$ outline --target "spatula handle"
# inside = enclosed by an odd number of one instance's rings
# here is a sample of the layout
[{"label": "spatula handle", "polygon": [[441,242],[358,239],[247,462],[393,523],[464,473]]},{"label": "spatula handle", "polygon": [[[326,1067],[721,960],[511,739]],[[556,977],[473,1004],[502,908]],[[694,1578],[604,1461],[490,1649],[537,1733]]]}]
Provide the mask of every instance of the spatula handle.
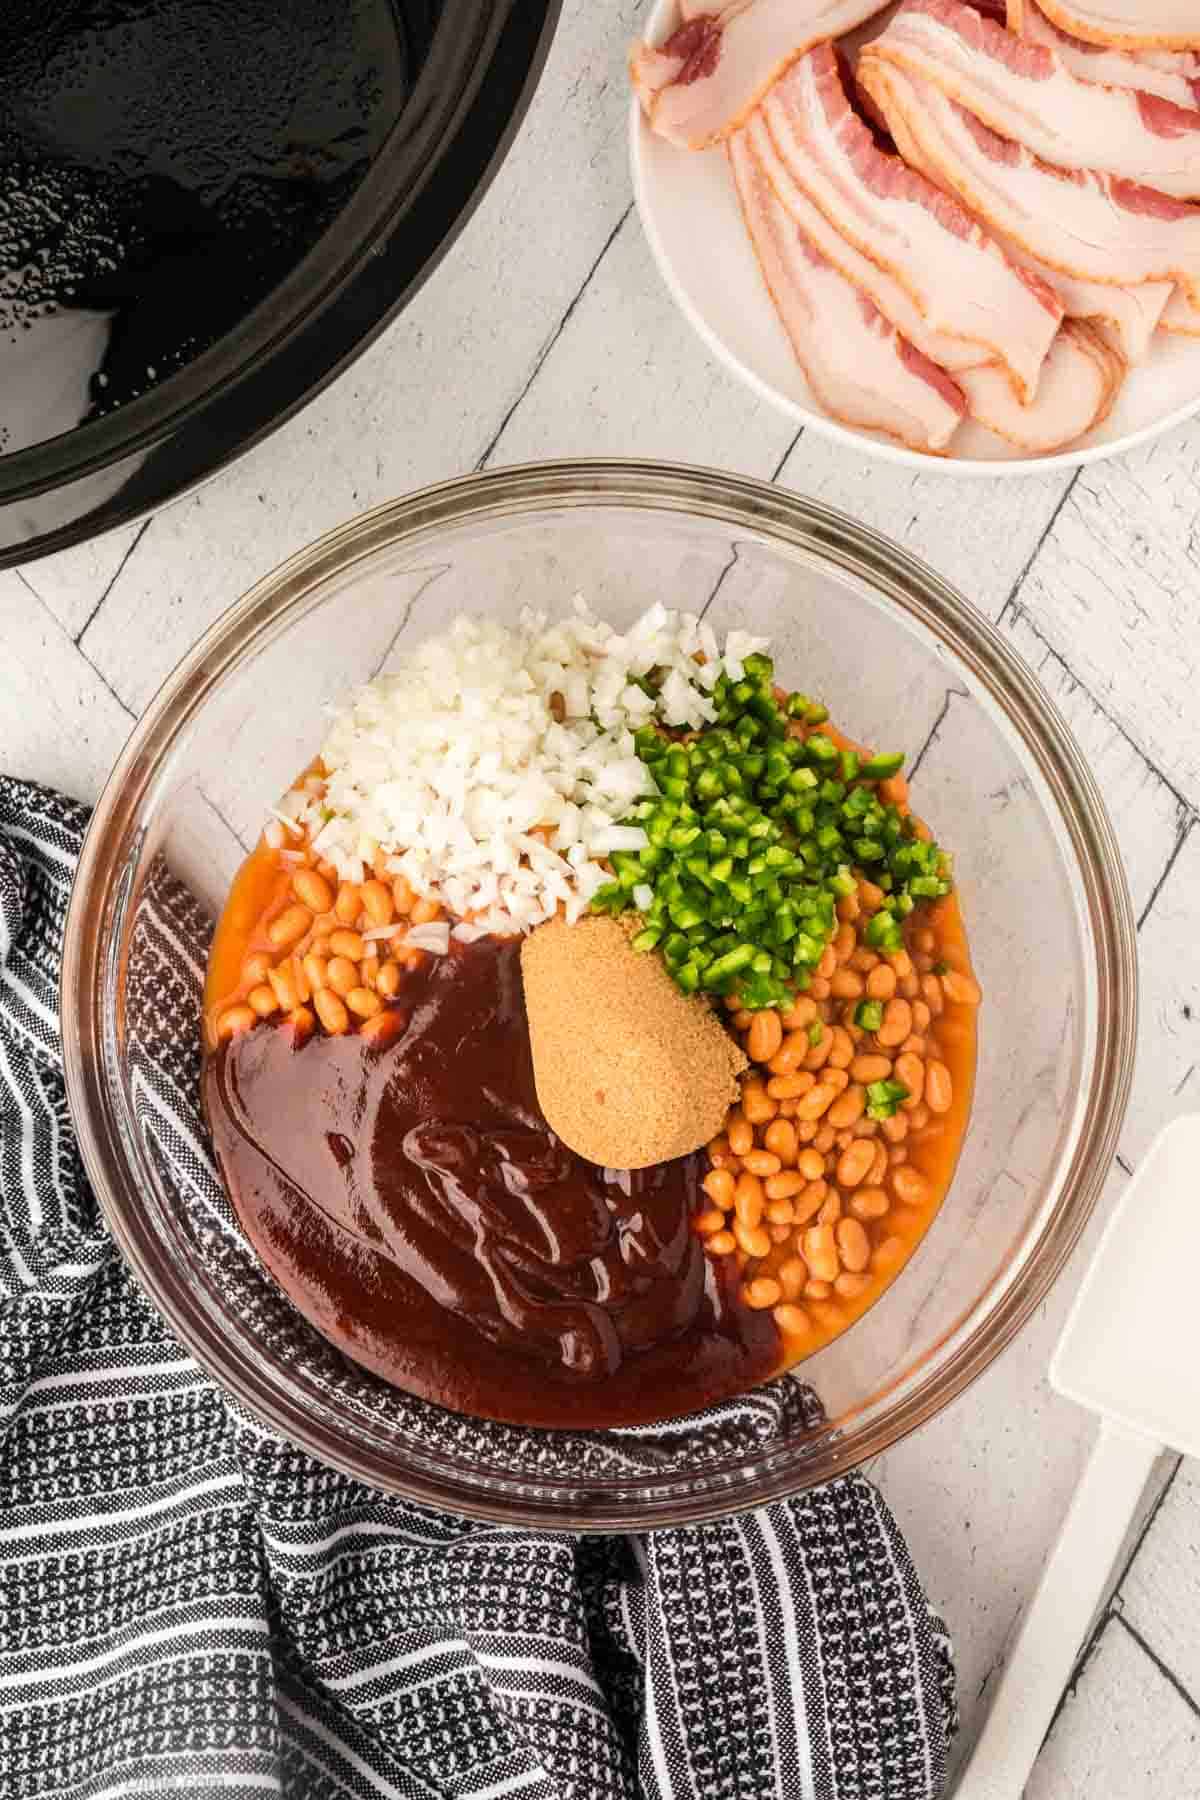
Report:
[{"label": "spatula handle", "polygon": [[999,1682],[981,1734],[957,1788],[957,1800],[1020,1800],[1057,1702],[1066,1683],[1136,1505],[1161,1446],[1142,1435],[1105,1422],[1098,1437]]}]

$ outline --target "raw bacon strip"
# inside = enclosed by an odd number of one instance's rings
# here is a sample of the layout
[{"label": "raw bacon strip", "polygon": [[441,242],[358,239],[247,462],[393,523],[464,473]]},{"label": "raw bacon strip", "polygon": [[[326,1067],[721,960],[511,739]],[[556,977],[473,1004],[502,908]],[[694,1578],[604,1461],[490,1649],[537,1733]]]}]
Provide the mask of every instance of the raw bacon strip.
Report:
[{"label": "raw bacon strip", "polygon": [[1014,141],[1001,137],[930,82],[914,76],[868,47],[859,62],[858,79],[882,113],[905,159],[955,194],[986,227],[1053,269],[1084,281],[1117,284],[1176,283],[1200,299],[1200,208],[1100,173],[1054,167]]},{"label": "raw bacon strip", "polygon": [[1030,397],[1062,316],[1062,304],[1043,281],[1014,265],[960,204],[895,157],[878,150],[866,126],[849,105],[830,47],[826,44],[803,56],[765,99],[761,111],[780,158],[795,183],[853,247],[906,288],[929,330],[981,346],[981,360],[997,360],[1006,367],[1022,400]]},{"label": "raw bacon strip", "polygon": [[1187,109],[1200,109],[1200,56],[1186,52],[1151,57],[1129,50],[1088,43],[1059,29],[1033,0],[1025,5],[1019,34],[1027,42],[1043,45],[1056,53],[1064,67],[1082,82],[1143,90]]},{"label": "raw bacon strip", "polygon": [[994,364],[965,372],[960,379],[971,412],[1007,441],[1026,453],[1047,454],[1067,447],[1100,424],[1109,413],[1123,379],[1124,363],[1088,325],[1073,321],[1064,325],[1045,363],[1035,400],[1029,405],[1020,405],[1000,370]]},{"label": "raw bacon strip", "polygon": [[906,287],[847,240],[793,178],[781,158],[761,112],[755,112],[742,130],[729,140],[731,145],[744,140],[782,205],[808,241],[890,321],[921,353],[952,373],[989,359],[977,343],[932,330]]},{"label": "raw bacon strip", "polygon": [[936,85],[1004,137],[1026,146],[1045,161],[1071,169],[1096,169],[1181,199],[1200,195],[1200,111],[1181,108],[1151,93],[1088,84],[1071,75],[1052,50],[1018,39],[958,0],[905,0],[883,32],[871,42],[871,52]]},{"label": "raw bacon strip", "polygon": [[742,136],[735,136],[727,148],[743,214],[762,273],[794,351],[817,401],[830,416],[859,428],[883,432],[919,451],[943,451],[965,413],[962,393],[951,379],[913,348],[801,233],[779,202]]},{"label": "raw bacon strip", "polygon": [[[1039,0],[1043,10],[1060,28],[1083,41],[1131,49],[1174,50],[1200,49],[1200,14],[1194,0],[1069,0]],[[1009,29],[1020,29],[1013,22],[1013,0],[1010,0]],[[1025,0],[1026,14],[1033,0]]]},{"label": "raw bacon strip", "polygon": [[883,9],[889,0],[751,0],[747,3],[701,14],[693,9],[678,30],[657,50],[639,39],[631,48],[629,59],[631,81],[652,129],[671,142],[690,149],[703,149],[741,126],[762,96],[794,60],[814,44],[852,30]]},{"label": "raw bacon strip", "polygon": [[1004,244],[1009,254],[1045,277],[1058,294],[1068,318],[1085,320],[1102,329],[1105,338],[1128,365],[1136,365],[1144,360],[1151,347],[1169,301],[1178,291],[1168,283],[1147,283],[1128,287],[1088,282],[1050,269],[1035,259],[1027,259],[1017,247]]}]

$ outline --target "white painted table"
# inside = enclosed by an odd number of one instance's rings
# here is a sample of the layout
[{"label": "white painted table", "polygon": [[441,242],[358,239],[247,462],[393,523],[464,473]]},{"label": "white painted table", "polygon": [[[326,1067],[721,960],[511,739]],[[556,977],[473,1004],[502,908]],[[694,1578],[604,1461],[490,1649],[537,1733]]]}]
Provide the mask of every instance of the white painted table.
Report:
[{"label": "white painted table", "polygon": [[[93,799],[137,714],[184,650],[256,577],[329,526],[399,492],[480,466],[574,453],[653,455],[735,468],[832,503],[899,539],[966,592],[1011,639],[1062,708],[1105,784],[1142,927],[1142,1036],[1134,1096],[1106,1200],[1110,1204],[1158,1125],[1200,1096],[1200,423],[1124,460],[1053,479],[963,485],[935,472],[911,475],[801,435],[723,376],[677,317],[656,277],[631,207],[625,150],[627,96],[622,59],[639,7],[569,0],[544,79],[515,149],[471,225],[412,307],[331,391],[229,472],[148,522],[0,578],[0,766]],[[964,1400],[874,1466],[957,1644],[965,1745],[1085,1457],[1092,1425],[1048,1390],[1043,1372],[1079,1272],[1079,1256],[1020,1340]],[[1166,1461],[1117,1585],[1027,1790],[1034,1800],[1195,1800],[1200,1794],[1200,1468]]]}]

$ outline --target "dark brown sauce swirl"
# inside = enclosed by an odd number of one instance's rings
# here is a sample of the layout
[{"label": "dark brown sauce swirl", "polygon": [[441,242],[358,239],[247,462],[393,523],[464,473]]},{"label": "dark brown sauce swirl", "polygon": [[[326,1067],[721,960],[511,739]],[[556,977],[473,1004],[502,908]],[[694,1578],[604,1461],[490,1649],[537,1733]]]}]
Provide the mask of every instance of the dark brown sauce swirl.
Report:
[{"label": "dark brown sauce swirl", "polygon": [[704,1164],[699,1154],[633,1173],[604,1171],[576,1156],[550,1131],[537,1105],[516,940],[485,939],[432,958],[407,978],[390,1041],[374,1047],[356,1036],[312,1038],[295,1048],[290,1028],[264,1025],[222,1047],[206,1064],[203,1093],[217,1154],[243,1226],[269,1271],[307,1318],[351,1356],[396,1384],[459,1411],[520,1423],[585,1427],[649,1422],[680,1414],[755,1384],[780,1364],[779,1337],[769,1316],[747,1310],[729,1273],[706,1257],[689,1225]]}]

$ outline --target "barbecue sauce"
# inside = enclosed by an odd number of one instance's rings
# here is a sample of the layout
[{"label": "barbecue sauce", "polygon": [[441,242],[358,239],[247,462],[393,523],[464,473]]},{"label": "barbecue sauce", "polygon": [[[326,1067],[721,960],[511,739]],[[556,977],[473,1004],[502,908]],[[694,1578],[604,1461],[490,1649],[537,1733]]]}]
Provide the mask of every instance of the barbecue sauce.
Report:
[{"label": "barbecue sauce", "polygon": [[387,1033],[370,1043],[357,1035],[296,1039],[290,1026],[264,1025],[221,1045],[205,1064],[204,1097],[216,1152],[243,1227],[267,1269],[304,1315],[347,1354],[397,1385],[460,1412],[528,1425],[598,1427],[651,1422],[692,1410],[757,1384],[780,1366],[781,1341],[769,1313],[752,1313],[738,1297],[735,1271],[706,1257],[690,1224],[706,1163],[700,1153],[634,1172],[604,1170],[577,1157],[552,1133],[538,1109],[521,982],[519,940],[486,938],[430,958],[407,976]]}]

